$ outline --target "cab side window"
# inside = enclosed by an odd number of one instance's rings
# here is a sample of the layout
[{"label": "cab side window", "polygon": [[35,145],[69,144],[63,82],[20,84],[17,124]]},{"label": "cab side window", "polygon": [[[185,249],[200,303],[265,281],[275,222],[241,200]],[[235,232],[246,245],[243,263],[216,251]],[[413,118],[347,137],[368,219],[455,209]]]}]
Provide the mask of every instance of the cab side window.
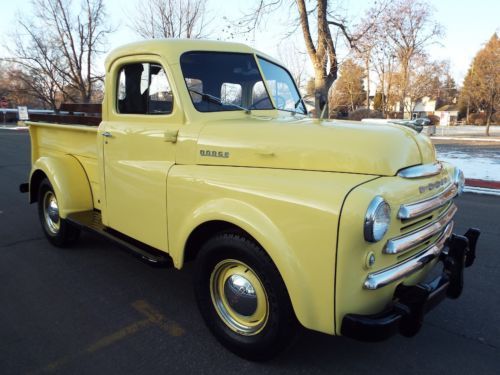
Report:
[{"label": "cab side window", "polygon": [[164,70],[160,65],[152,63],[135,63],[123,66],[120,70],[118,78],[117,93],[117,109],[119,113],[126,114],[147,114],[151,115],[160,114],[168,114],[172,112],[173,104],[173,97],[171,88],[166,74]]}]

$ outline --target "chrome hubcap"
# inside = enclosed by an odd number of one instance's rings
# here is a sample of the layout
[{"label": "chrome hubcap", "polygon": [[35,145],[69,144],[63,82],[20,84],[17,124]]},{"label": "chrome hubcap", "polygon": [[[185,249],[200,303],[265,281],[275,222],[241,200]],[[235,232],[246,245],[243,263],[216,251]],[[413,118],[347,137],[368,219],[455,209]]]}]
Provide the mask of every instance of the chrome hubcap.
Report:
[{"label": "chrome hubcap", "polygon": [[57,234],[60,228],[60,223],[59,210],[57,200],[53,192],[51,191],[47,191],[44,196],[43,203],[43,210],[46,227],[51,234]]},{"label": "chrome hubcap", "polygon": [[229,328],[238,333],[249,336],[259,333],[264,327],[267,322],[269,312],[268,299],[264,288],[260,280],[254,271],[247,265],[237,260],[228,259],[220,262],[215,266],[210,279],[210,290],[212,301],[217,312],[221,319]]},{"label": "chrome hubcap", "polygon": [[244,277],[235,274],[229,277],[224,284],[224,289],[225,297],[227,298],[229,306],[238,314],[246,316],[251,316],[257,310],[257,298],[255,290],[250,282]]}]

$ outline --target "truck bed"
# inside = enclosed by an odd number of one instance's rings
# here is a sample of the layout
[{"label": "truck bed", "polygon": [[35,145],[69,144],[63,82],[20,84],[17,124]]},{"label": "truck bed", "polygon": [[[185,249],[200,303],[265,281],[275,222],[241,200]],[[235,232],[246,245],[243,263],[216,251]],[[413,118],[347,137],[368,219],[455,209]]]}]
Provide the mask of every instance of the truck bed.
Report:
[{"label": "truck bed", "polygon": [[28,121],[29,129],[31,137],[31,159],[33,164],[39,157],[69,155],[77,159],[84,169],[89,181],[92,191],[94,207],[100,209],[100,191],[97,142],[97,126],[92,126],[65,124],[56,124],[44,122],[36,122]]}]

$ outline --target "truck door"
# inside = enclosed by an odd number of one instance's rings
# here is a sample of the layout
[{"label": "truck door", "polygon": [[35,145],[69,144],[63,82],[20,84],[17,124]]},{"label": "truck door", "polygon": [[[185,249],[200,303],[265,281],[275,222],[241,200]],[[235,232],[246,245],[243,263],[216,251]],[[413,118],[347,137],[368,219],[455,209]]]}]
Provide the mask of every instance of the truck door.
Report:
[{"label": "truck door", "polygon": [[168,172],[175,161],[175,141],[182,119],[181,109],[176,105],[167,70],[154,57],[144,56],[135,56],[119,60],[113,66],[107,81],[108,118],[101,126],[99,134],[102,139],[104,167],[105,203],[103,211],[103,223],[113,229],[156,248],[167,251],[167,214],[166,181]]}]

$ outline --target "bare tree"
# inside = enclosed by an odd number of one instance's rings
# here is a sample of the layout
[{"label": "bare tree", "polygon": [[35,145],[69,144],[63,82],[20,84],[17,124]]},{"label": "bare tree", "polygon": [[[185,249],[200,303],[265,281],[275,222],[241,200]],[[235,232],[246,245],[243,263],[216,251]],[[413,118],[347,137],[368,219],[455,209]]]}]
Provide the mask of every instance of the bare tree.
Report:
[{"label": "bare tree", "polygon": [[7,75],[6,65],[1,61],[0,62],[0,98],[2,98],[6,97],[9,93],[9,87]]},{"label": "bare tree", "polygon": [[[19,99],[22,98],[30,97],[38,101],[42,106],[56,110],[60,91],[57,85],[50,74],[40,74],[40,71],[32,69],[19,68],[14,65],[8,74],[12,89],[11,93]],[[26,101],[21,99],[21,102]]]},{"label": "bare tree", "polygon": [[32,86],[39,85],[37,86],[42,86],[44,82],[40,82],[28,76],[22,71],[11,65],[12,66],[7,66],[2,78],[0,78],[0,97],[6,97],[12,107],[21,105],[39,108],[51,108],[51,105],[45,101],[45,97],[41,97],[33,90]]},{"label": "bare tree", "polygon": [[378,89],[382,96],[381,110],[384,116],[388,114],[390,108],[394,101],[395,92],[394,87],[395,79],[397,76],[396,71],[397,65],[396,56],[391,47],[383,37],[378,38],[371,51],[370,65],[373,69],[378,83]]},{"label": "bare tree", "polygon": [[[328,113],[328,93],[331,86],[337,78],[338,72],[338,65],[337,44],[332,33],[332,27],[341,34],[349,49],[356,48],[357,43],[365,33],[369,33],[377,20],[376,16],[363,28],[359,28],[356,33],[350,32],[347,21],[344,17],[339,16],[333,9],[332,3],[327,0],[316,0],[314,7],[308,7],[305,0],[296,0],[291,4],[281,0],[260,0],[255,7],[240,20],[237,24],[246,32],[256,29],[265,16],[280,9],[289,4],[290,8],[296,12],[297,16],[295,24],[302,32],[305,41],[306,49],[314,70],[315,96],[315,109],[317,116],[321,113]],[[371,14],[378,16],[386,6],[384,0],[375,6],[377,8]]]},{"label": "bare tree", "polygon": [[104,0],[82,0],[79,11],[75,13],[75,7],[70,0],[32,0],[33,14],[20,18],[18,32],[13,36],[14,44],[9,49],[14,57],[9,60],[16,63],[21,73],[18,79],[24,79],[26,84],[35,95],[55,109],[57,93],[72,101],[90,102],[96,86],[104,77],[95,71],[95,61],[100,53],[106,37],[112,30],[106,23],[107,19],[104,6]]},{"label": "bare tree", "polygon": [[136,14],[131,19],[130,27],[139,35],[144,38],[150,39],[163,38],[190,38],[197,39],[207,37],[210,33],[207,29],[208,23],[206,19],[206,6],[207,0],[147,0],[145,1],[138,1],[136,5]]},{"label": "bare tree", "polygon": [[278,56],[281,61],[290,72],[300,90],[306,83],[307,79],[306,70],[306,57],[305,53],[298,51],[294,43],[281,43],[278,49]]},{"label": "bare tree", "polygon": [[[404,102],[405,107],[404,109],[412,119],[417,101],[425,96],[434,96],[434,100],[437,96],[432,94],[436,92],[436,81],[439,85],[439,79],[443,74],[445,67],[445,63],[441,62],[431,62],[426,56],[422,56],[415,60],[408,76],[404,79],[408,80],[401,82],[401,89],[404,89],[404,84],[408,85]],[[402,78],[405,74],[401,74]]]},{"label": "bare tree", "polygon": [[[381,66],[381,58],[385,57],[390,47],[383,31],[384,26],[381,20],[386,18],[387,3],[381,8],[371,8],[367,10],[356,32],[360,37],[356,44],[356,48],[354,51],[354,56],[361,61],[365,69],[366,91],[366,107],[370,108],[370,95],[372,79],[370,73],[375,70],[378,74],[377,67],[382,69],[380,70],[385,70],[387,60],[382,58],[384,67]],[[378,22],[373,23],[373,19],[378,19]],[[371,32],[362,32],[367,29]]]},{"label": "bare tree", "polygon": [[65,93],[66,88],[66,82],[61,72],[64,66],[62,62],[62,55],[61,51],[53,47],[58,42],[44,32],[42,28],[32,23],[28,23],[20,19],[20,28],[14,36],[10,52],[15,56],[10,59],[10,67],[9,72],[10,78],[31,95],[41,100],[44,105],[56,110],[57,92]]},{"label": "bare tree", "polygon": [[402,111],[408,91],[413,60],[424,52],[425,47],[434,42],[443,34],[443,30],[440,24],[433,20],[433,11],[428,3],[420,0],[397,0],[392,2],[384,13],[384,17],[381,19],[382,31],[386,39],[391,45],[393,52],[397,57],[400,65],[401,73],[401,91],[400,102]]},{"label": "bare tree", "polygon": [[387,110],[387,100],[391,94],[394,73],[396,65],[396,57],[392,48],[382,33],[379,34],[381,25],[377,25],[372,32],[368,34],[359,41],[357,49],[354,55],[362,64],[365,70],[366,92],[366,107],[370,108],[371,103],[370,98],[371,89],[373,84],[377,87],[377,91],[382,94],[381,98],[380,109],[384,115]]},{"label": "bare tree", "polygon": [[[380,44],[380,27],[379,23],[372,24],[372,19],[381,15],[376,13],[380,10],[371,7],[367,12],[364,18],[358,27],[361,30],[368,28],[371,24],[371,29],[369,33],[364,33],[360,39],[356,44],[356,49],[354,50],[356,58],[362,61],[365,70],[366,90],[366,108],[370,108],[371,75],[374,55]],[[372,15],[373,11],[377,14]]]}]

